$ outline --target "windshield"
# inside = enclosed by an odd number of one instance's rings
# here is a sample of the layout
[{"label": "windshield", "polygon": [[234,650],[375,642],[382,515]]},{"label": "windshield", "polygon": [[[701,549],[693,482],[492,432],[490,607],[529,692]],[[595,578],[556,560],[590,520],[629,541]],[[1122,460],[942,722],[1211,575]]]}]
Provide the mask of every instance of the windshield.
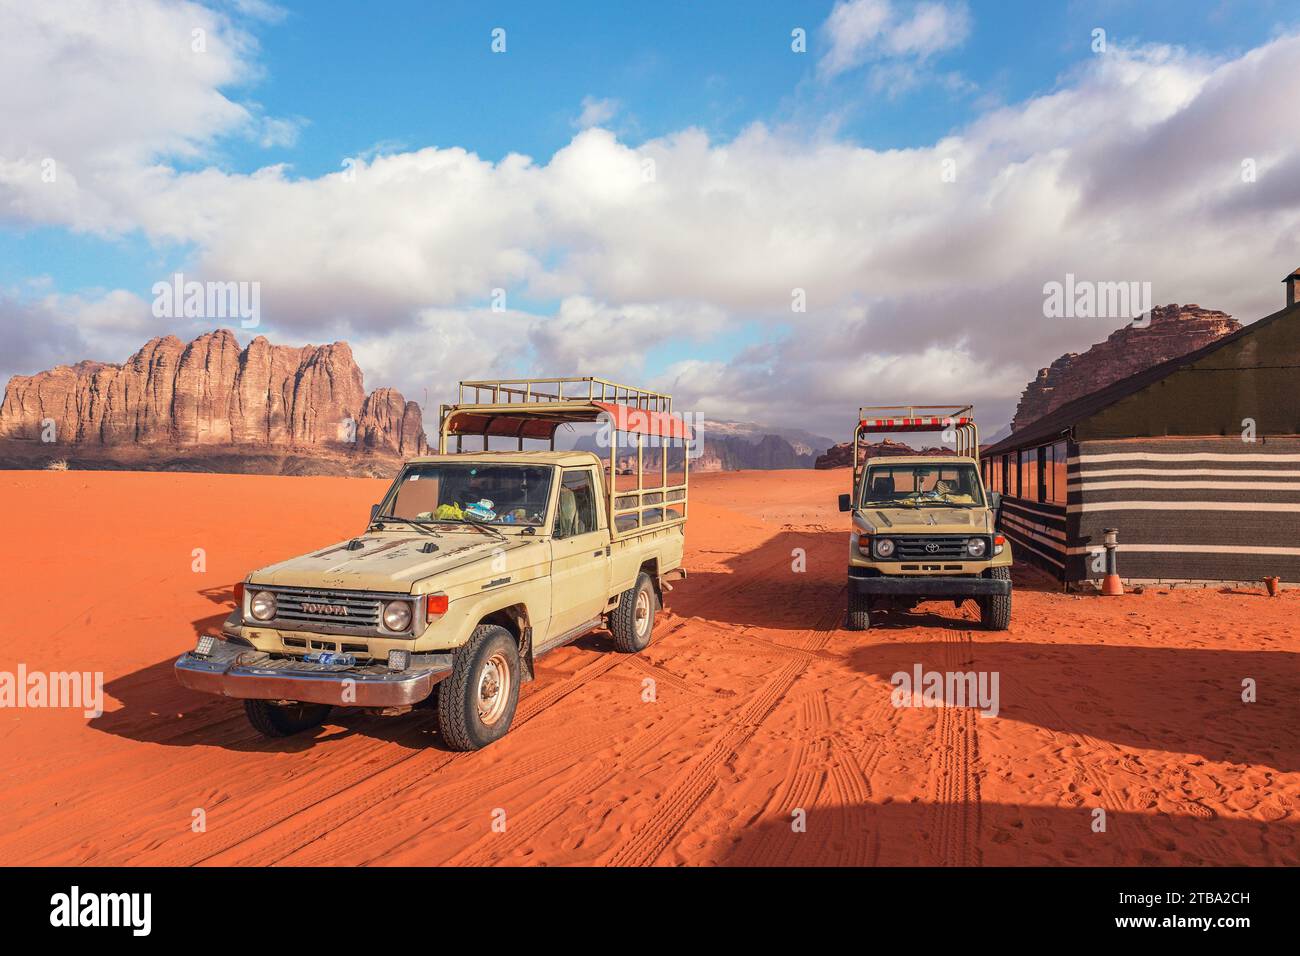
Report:
[{"label": "windshield", "polygon": [[385,516],[423,522],[487,523],[492,525],[537,527],[543,524],[554,473],[552,466],[457,462],[453,463],[422,463],[408,466],[398,478],[380,508],[380,521]]},{"label": "windshield", "polygon": [[861,506],[919,507],[938,505],[952,507],[984,507],[984,498],[977,470],[972,464],[884,464],[869,467],[864,478],[860,500]]}]

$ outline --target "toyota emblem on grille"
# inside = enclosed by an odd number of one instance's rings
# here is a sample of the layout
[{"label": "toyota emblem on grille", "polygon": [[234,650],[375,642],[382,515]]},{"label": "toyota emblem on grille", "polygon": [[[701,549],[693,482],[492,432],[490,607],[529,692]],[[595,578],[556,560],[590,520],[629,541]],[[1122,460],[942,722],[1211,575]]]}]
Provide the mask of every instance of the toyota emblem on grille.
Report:
[{"label": "toyota emblem on grille", "polygon": [[940,550],[940,544],[933,542],[925,544],[925,548],[926,552],[931,554],[936,553]]},{"label": "toyota emblem on grille", "polygon": [[345,616],[349,612],[345,605],[307,602],[303,602],[302,608],[305,612],[309,613],[339,616]]}]

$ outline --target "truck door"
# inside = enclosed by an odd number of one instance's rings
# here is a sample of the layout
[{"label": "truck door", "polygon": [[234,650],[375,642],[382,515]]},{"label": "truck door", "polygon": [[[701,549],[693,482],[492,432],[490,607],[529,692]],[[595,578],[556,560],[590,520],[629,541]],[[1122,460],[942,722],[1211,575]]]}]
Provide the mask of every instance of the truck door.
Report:
[{"label": "truck door", "polygon": [[607,603],[610,574],[610,561],[608,556],[609,534],[604,525],[604,509],[599,507],[599,486],[592,466],[563,470],[552,543],[552,624],[549,637],[558,637],[573,628],[599,616]]}]

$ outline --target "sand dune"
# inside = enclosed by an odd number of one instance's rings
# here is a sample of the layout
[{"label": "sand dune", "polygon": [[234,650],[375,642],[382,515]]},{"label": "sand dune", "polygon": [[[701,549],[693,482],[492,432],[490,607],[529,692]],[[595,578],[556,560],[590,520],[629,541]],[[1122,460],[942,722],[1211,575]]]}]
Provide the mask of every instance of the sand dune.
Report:
[{"label": "sand dune", "polygon": [[[1019,569],[1012,629],[996,634],[979,630],[975,612],[937,603],[882,618],[868,634],[842,631],[845,524],[834,508],[844,471],[705,474],[693,480],[686,580],[672,593],[652,646],[637,658],[617,655],[600,633],[547,657],[523,693],[512,733],[483,752],[462,755],[442,749],[429,711],[391,719],[349,715],[303,737],[267,742],[251,731],[237,703],[191,693],[175,684],[171,662],[226,615],[234,582],[252,567],[343,537],[359,528],[385,483],[364,479],[13,471],[0,476],[7,521],[0,556],[5,578],[0,671],[102,670],[107,698],[105,714],[88,720],[76,709],[0,709],[0,861],[9,864],[883,864],[1299,864],[1300,593],[1154,592],[1114,599],[1066,595],[1033,570]],[[919,663],[928,669],[996,671],[1000,676],[1000,713],[987,719],[968,708],[897,708],[891,702],[890,675]],[[1258,703],[1240,701],[1244,678],[1258,682]],[[1106,832],[1092,829],[1097,808],[1106,810]],[[201,548],[207,570],[191,570]]]}]

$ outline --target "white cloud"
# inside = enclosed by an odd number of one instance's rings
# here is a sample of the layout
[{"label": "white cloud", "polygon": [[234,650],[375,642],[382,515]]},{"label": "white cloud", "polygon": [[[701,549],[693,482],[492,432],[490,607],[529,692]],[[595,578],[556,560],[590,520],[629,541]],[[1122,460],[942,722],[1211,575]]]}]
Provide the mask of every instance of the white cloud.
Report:
[{"label": "white cloud", "polygon": [[[212,130],[183,113],[119,130],[74,134],[81,108],[74,99],[48,99],[44,116],[10,98],[12,121],[0,126],[0,184],[34,170],[41,148],[11,154],[7,145],[77,136],[92,158],[47,193],[0,185],[4,214],[17,221],[137,231],[154,242],[193,247],[187,277],[261,281],[263,331],[276,341],[350,339],[372,386],[392,383],[417,399],[461,376],[516,373],[595,374],[674,387],[685,404],[721,416],[835,430],[863,401],[976,401],[990,430],[1008,418],[1023,383],[1057,355],[1101,340],[1116,323],[1043,319],[1042,286],[1071,272],[1084,279],[1152,281],[1156,302],[1195,301],[1252,319],[1280,305],[1279,277],[1300,263],[1293,241],[1300,223],[1300,145],[1285,118],[1300,61],[1300,37],[1284,36],[1240,56],[1218,62],[1166,47],[1123,49],[1090,59],[1041,96],[983,113],[948,138],[906,149],[874,150],[828,136],[809,139],[755,125],[724,142],[691,128],[635,145],[592,126],[549,157],[508,156],[494,163],[459,148],[393,149],[332,175],[303,179],[278,166],[245,175],[194,167]],[[94,321],[86,302],[52,300],[6,324],[6,342],[22,336],[26,364],[58,355],[121,359],[147,335]],[[904,15],[854,6],[858,17],[842,57],[893,55],[891,62],[919,62],[954,36],[920,5]],[[158,65],[155,51],[102,46],[93,47],[126,89],[140,89]],[[188,99],[233,107],[223,135],[245,135],[253,113],[221,96],[218,73]],[[17,31],[33,62],[56,63],[73,41],[24,28]],[[1243,183],[1239,163],[1248,156],[1258,160],[1259,182]],[[680,358],[657,376],[664,355],[689,356],[695,348],[727,359]],[[508,312],[489,311],[494,288],[507,291]],[[85,353],[94,327],[97,347],[121,346],[117,354]],[[807,294],[807,312],[790,311],[795,288]],[[189,159],[184,169],[159,158],[175,154]],[[869,9],[890,13],[873,28]],[[119,297],[110,315],[132,305]]]},{"label": "white cloud", "polygon": [[578,117],[573,121],[573,125],[581,129],[585,129],[594,126],[602,126],[607,125],[619,111],[621,106],[618,100],[611,98],[596,98],[590,95],[584,97],[581,104],[582,110]]},{"label": "white cloud", "polygon": [[[56,222],[87,230],[111,232],[132,228],[134,221],[121,216],[122,193],[143,167],[158,159],[200,160],[219,139],[233,134],[280,145],[289,140],[295,123],[261,116],[257,110],[233,101],[223,90],[246,84],[259,75],[256,40],[224,14],[194,2],[108,0],[92,3],[33,3],[28,0],[0,0],[0,117],[0,220]],[[275,8],[255,0],[251,4],[268,17]],[[43,174],[53,164],[54,180]]]},{"label": "white cloud", "polygon": [[824,78],[830,78],[870,62],[893,58],[908,60],[908,64],[894,64],[879,76],[902,71],[910,73],[915,64],[941,52],[958,47],[965,41],[971,31],[971,18],[965,2],[923,2],[901,10],[890,0],[839,0],[823,25],[822,33],[828,48],[818,62],[818,72]]}]

